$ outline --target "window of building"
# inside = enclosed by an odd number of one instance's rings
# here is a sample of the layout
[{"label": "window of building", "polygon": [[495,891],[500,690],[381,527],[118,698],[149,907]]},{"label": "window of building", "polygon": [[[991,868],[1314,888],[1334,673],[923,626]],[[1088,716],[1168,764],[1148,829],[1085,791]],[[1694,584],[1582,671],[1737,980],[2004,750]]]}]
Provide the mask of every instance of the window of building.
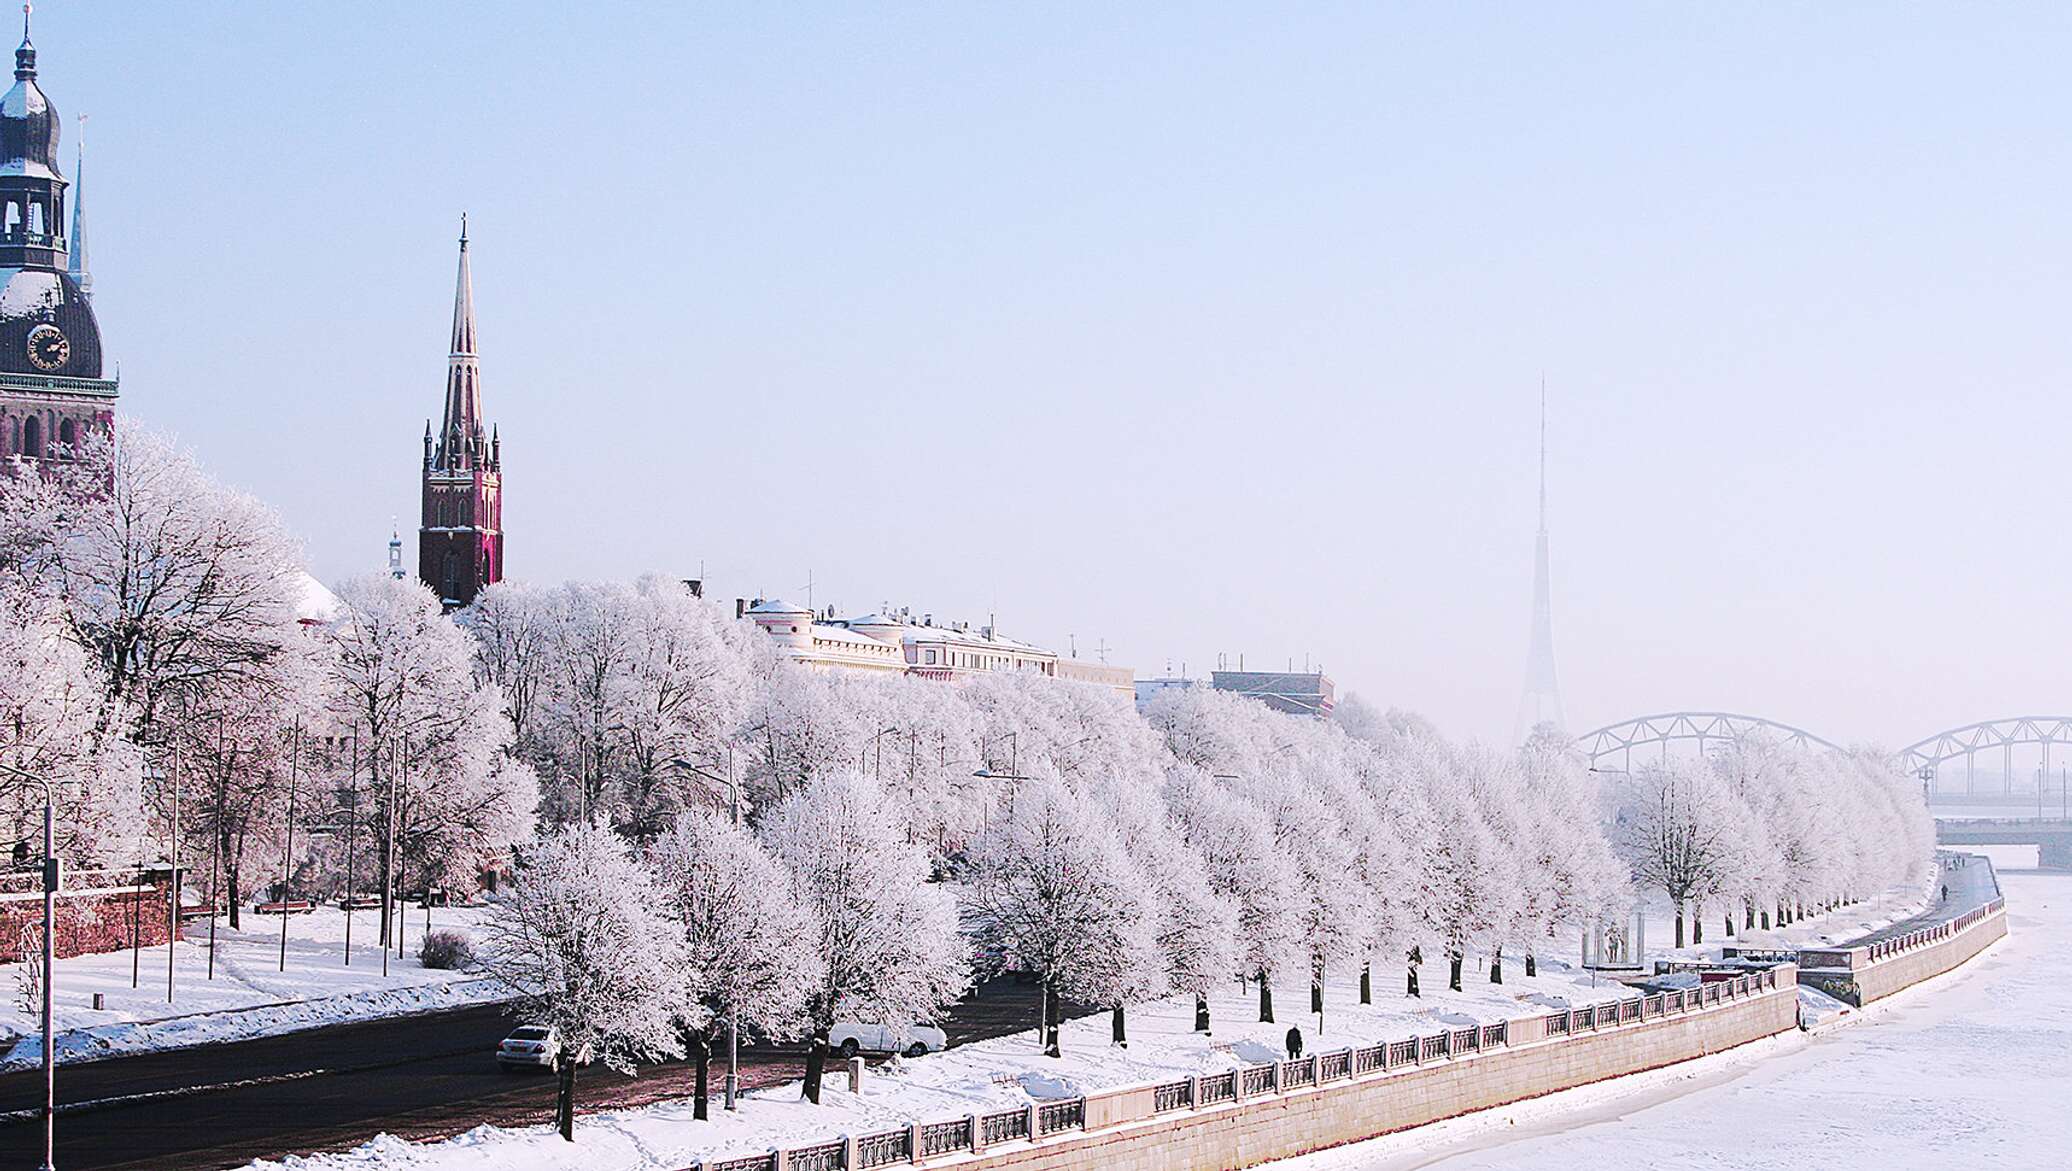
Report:
[{"label": "window of building", "polygon": [[925,651],[925,663],[933,666],[936,662],[936,651],[932,650]]},{"label": "window of building", "polygon": [[61,421],[59,428],[59,441],[69,449],[76,443],[76,426],[74,420],[68,418]]},{"label": "window of building", "polygon": [[42,425],[41,419],[33,415],[24,420],[21,449],[23,454],[32,458],[40,458],[44,455]]}]

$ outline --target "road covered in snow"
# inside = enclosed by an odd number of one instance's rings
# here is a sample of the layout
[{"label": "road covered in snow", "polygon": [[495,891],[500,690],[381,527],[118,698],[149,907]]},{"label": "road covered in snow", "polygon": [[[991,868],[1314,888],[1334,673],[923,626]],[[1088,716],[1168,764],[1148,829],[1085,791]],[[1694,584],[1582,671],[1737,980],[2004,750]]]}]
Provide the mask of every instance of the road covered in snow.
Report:
[{"label": "road covered in snow", "polygon": [[1843,1026],[1812,1035],[1788,1035],[1649,1074],[1637,1075],[1278,1164],[1275,1171],[1540,1171],[1552,1167],[1608,1166],[1747,1171],[1924,1167],[2063,1168],[2072,1156],[2072,1016],[2072,992],[2066,981],[2072,949],[2072,875],[2002,870],[2011,935],[1969,965],[1870,1008]]}]

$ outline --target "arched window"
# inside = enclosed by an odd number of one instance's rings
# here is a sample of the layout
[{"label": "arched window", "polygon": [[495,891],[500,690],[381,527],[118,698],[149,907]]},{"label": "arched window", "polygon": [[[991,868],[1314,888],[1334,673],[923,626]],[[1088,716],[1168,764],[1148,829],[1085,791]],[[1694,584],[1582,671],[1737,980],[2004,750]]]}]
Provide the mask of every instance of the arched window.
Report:
[{"label": "arched window", "polygon": [[42,422],[37,416],[31,415],[24,422],[21,450],[23,454],[32,458],[40,458],[44,455],[43,445]]},{"label": "arched window", "polygon": [[76,425],[74,419],[66,418],[59,423],[59,442],[66,449],[65,455],[69,457],[76,455],[75,447],[77,436]]}]

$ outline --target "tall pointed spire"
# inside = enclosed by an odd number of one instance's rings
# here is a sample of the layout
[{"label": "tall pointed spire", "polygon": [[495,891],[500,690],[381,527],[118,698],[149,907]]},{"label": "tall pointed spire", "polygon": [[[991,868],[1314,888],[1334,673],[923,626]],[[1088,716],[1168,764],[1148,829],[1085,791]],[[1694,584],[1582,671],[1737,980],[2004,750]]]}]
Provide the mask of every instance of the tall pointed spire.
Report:
[{"label": "tall pointed spire", "polygon": [[449,372],[444,416],[436,457],[440,467],[463,468],[483,457],[482,410],[466,215],[462,215],[449,355]]},{"label": "tall pointed spire", "polygon": [[81,113],[77,118],[79,134],[76,150],[75,171],[70,189],[71,215],[68,270],[84,297],[91,301],[93,284],[88,259],[87,238],[83,206],[83,172],[84,132],[87,116]]},{"label": "tall pointed spire", "polygon": [[1565,726],[1553,650],[1551,610],[1551,585],[1546,486],[1546,408],[1545,379],[1541,376],[1538,517],[1535,552],[1534,603],[1523,694],[1513,738],[1521,741],[1543,724],[1550,724],[1558,731]]}]

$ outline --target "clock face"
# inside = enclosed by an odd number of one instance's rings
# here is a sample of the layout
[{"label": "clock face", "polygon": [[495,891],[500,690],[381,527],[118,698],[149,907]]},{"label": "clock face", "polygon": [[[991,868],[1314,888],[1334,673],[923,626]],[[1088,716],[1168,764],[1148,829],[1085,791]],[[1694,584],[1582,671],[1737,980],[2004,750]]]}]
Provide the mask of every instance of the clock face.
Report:
[{"label": "clock face", "polygon": [[71,355],[71,345],[69,340],[59,328],[50,324],[40,324],[30,331],[26,340],[26,350],[29,360],[40,369],[47,371],[56,371],[65,365]]}]

